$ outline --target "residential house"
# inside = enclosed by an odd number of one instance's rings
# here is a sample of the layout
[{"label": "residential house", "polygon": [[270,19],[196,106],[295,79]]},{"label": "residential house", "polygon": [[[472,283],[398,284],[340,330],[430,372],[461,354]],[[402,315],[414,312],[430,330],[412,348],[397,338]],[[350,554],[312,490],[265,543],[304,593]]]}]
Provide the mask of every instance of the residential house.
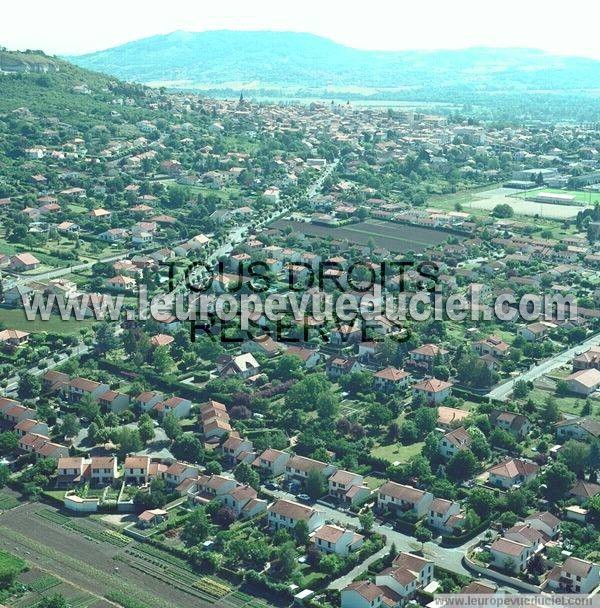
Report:
[{"label": "residential house", "polygon": [[100,486],[111,485],[117,477],[117,458],[114,456],[96,456],[91,458],[90,471],[90,478],[92,483]]},{"label": "residential house", "polygon": [[124,467],[124,476],[126,484],[140,485],[144,485],[148,483],[150,479],[150,468],[151,460],[149,456],[129,456],[125,458]]},{"label": "residential house", "polygon": [[413,393],[414,397],[423,396],[426,402],[438,404],[442,402],[451,395],[452,383],[434,378],[430,378],[418,383],[413,386]]},{"label": "residential house", "polygon": [[488,355],[498,358],[503,358],[507,356],[511,347],[500,338],[496,336],[491,336],[487,338],[473,343],[473,350],[481,356]]},{"label": "residential house", "polygon": [[521,543],[505,538],[499,538],[492,543],[490,547],[490,552],[492,556],[491,564],[500,569],[515,573],[521,572],[525,569],[528,562],[534,552],[534,548],[530,545]]},{"label": "residential house", "polygon": [[555,424],[557,438],[565,440],[573,438],[579,440],[593,440],[600,437],[600,421],[590,418],[585,417],[560,421]]},{"label": "residential house", "polygon": [[304,364],[306,368],[310,369],[316,366],[320,360],[320,356],[318,350],[314,349],[305,348],[296,346],[289,346],[286,351],[286,354],[293,355],[301,359]]},{"label": "residential house", "polygon": [[84,472],[87,467],[84,458],[80,457],[60,457],[57,463],[57,474],[56,487],[69,487],[74,484],[77,484],[83,481]]},{"label": "residential house", "polygon": [[520,485],[534,479],[537,475],[540,467],[535,463],[524,460],[512,458],[508,458],[504,460],[488,469],[488,484],[507,489]]},{"label": "residential house", "polygon": [[600,387],[600,370],[594,368],[578,370],[567,377],[565,380],[570,391],[577,394],[587,396],[597,391]]},{"label": "residential house", "polygon": [[129,395],[109,389],[98,396],[98,401],[101,407],[115,413],[122,413],[128,408],[130,400]]},{"label": "residential house", "polygon": [[377,492],[377,508],[382,511],[413,511],[418,517],[422,517],[428,513],[433,499],[433,495],[426,491],[415,488],[411,486],[399,484],[394,482],[388,481],[379,488]]},{"label": "residential house", "polygon": [[457,527],[460,527],[461,518],[457,518],[461,512],[460,504],[457,502],[440,498],[434,498],[430,506],[428,518],[428,525],[443,532],[450,533],[454,532]]},{"label": "residential house", "polygon": [[472,438],[468,432],[464,427],[459,427],[441,436],[439,444],[439,451],[442,456],[448,460],[452,458],[457,453],[465,449],[469,448],[472,442]]},{"label": "residential house", "polygon": [[326,553],[334,553],[344,557],[357,550],[364,544],[364,536],[355,532],[354,530],[346,528],[342,528],[336,525],[326,524],[316,530],[311,537],[311,541],[317,550]]},{"label": "residential house", "polygon": [[10,259],[9,266],[10,269],[17,272],[24,272],[34,270],[38,268],[41,262],[34,256],[30,253],[21,253],[15,255]]},{"label": "residential house", "polygon": [[253,461],[252,466],[256,467],[264,476],[277,477],[281,475],[285,472],[287,464],[291,457],[289,453],[269,448],[265,450]]},{"label": "residential house", "polygon": [[434,344],[425,344],[409,352],[409,355],[412,362],[417,363],[425,363],[428,369],[432,369],[436,360],[443,361],[448,357],[448,351]]},{"label": "residential house", "polygon": [[334,473],[336,469],[333,465],[301,456],[293,455],[286,464],[285,476],[287,481],[293,481],[293,480],[305,482],[310,472],[315,470],[321,472],[326,479]]},{"label": "residential house", "polygon": [[299,521],[303,521],[307,524],[309,533],[324,525],[324,513],[317,508],[282,499],[278,499],[267,508],[269,528],[277,529],[284,528],[293,530],[296,525]]},{"label": "residential house", "polygon": [[178,487],[185,479],[194,479],[198,478],[199,472],[199,468],[195,466],[175,461],[166,470],[163,475],[163,477],[168,487],[172,489]]},{"label": "residential house", "polygon": [[567,558],[563,564],[555,566],[548,576],[547,580],[547,584],[549,588],[555,591],[566,593],[573,593],[590,594],[600,583],[600,566],[592,562],[571,556]]},{"label": "residential house", "polygon": [[168,511],[161,509],[152,509],[150,510],[146,510],[139,514],[137,519],[138,521],[138,526],[142,528],[147,528],[152,527],[161,523],[168,519]]},{"label": "residential house", "polygon": [[528,436],[531,428],[529,420],[523,415],[513,412],[494,409],[490,412],[489,416],[491,424],[496,427],[506,431],[519,438],[524,438]]},{"label": "residential house", "polygon": [[167,413],[173,413],[178,420],[189,416],[191,410],[192,404],[190,400],[177,396],[173,396],[166,400],[158,403],[153,406],[153,410],[157,412],[162,419]]},{"label": "residential house", "polygon": [[376,390],[388,393],[400,388],[401,389],[407,387],[412,377],[411,374],[401,369],[393,367],[388,367],[373,374],[373,385]]},{"label": "residential house", "polygon": [[347,358],[341,357],[331,357],[327,360],[326,367],[326,371],[329,378],[334,379],[341,377],[343,375],[353,373],[361,370],[361,365],[356,358],[352,357]]},{"label": "residential house", "polygon": [[546,511],[547,512],[540,512],[529,516],[524,519],[525,523],[542,532],[552,539],[559,535],[560,529],[560,520],[552,514]]},{"label": "residential house", "polygon": [[239,375],[244,378],[248,378],[258,373],[259,368],[259,364],[251,353],[245,353],[236,356],[226,355],[221,355],[217,361],[216,371],[220,376]]}]

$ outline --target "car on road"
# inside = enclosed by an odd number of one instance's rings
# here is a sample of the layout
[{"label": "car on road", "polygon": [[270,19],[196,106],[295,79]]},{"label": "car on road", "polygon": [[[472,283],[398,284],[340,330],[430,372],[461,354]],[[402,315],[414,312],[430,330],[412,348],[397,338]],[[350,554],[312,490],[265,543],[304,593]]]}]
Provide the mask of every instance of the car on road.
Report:
[{"label": "car on road", "polygon": [[297,493],[297,498],[302,502],[311,502],[311,499],[309,495],[302,493],[298,494]]},{"label": "car on road", "polygon": [[265,488],[269,490],[276,490],[278,489],[278,485],[276,483],[272,482],[268,482],[266,483],[265,484]]}]

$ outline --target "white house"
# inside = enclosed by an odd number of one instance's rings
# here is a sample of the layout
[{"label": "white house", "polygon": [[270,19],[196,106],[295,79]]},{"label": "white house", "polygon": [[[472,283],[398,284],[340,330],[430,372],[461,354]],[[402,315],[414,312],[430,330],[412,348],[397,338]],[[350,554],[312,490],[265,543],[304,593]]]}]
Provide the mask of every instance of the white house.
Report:
[{"label": "white house", "polygon": [[282,528],[293,529],[299,521],[303,521],[307,524],[309,533],[314,531],[325,523],[323,512],[315,508],[290,501],[279,499],[268,507],[268,523],[271,528],[276,529]]},{"label": "white house", "polygon": [[388,481],[379,488],[377,494],[377,506],[380,510],[403,511],[414,511],[419,518],[427,514],[433,500],[433,495],[429,492],[415,488],[411,486],[399,484],[394,482]]},{"label": "white house", "polygon": [[322,552],[331,553],[335,553],[341,556],[345,556],[359,549],[364,542],[364,536],[351,529],[345,529],[335,525],[327,524],[317,529],[312,536],[311,541],[316,549]]}]

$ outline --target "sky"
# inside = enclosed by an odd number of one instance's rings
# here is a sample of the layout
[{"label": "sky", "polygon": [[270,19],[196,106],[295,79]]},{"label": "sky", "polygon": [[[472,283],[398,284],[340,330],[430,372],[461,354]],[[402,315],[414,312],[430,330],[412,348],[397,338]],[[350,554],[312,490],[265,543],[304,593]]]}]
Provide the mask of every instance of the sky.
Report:
[{"label": "sky", "polygon": [[287,0],[99,0],[92,2],[81,0],[23,0],[19,2],[4,2],[0,14],[0,46],[21,50],[29,48],[40,49],[52,54],[78,54],[108,48],[133,40],[177,30],[200,31],[219,29],[302,31],[324,36],[351,47],[378,50],[451,49],[481,46],[538,48],[552,53],[600,58],[600,38],[597,27],[600,20],[600,3],[596,0],[573,0],[560,4],[555,0],[418,0],[302,0],[294,2]]}]

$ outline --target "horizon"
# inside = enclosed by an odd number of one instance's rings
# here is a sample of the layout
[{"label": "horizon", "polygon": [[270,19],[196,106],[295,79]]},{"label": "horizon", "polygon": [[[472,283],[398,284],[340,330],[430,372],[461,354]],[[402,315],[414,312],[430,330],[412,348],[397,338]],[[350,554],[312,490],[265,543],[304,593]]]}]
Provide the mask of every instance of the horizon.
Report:
[{"label": "horizon", "polygon": [[307,0],[300,13],[293,12],[273,0],[260,0],[252,3],[252,14],[248,14],[248,5],[240,0],[233,0],[226,10],[217,6],[190,7],[185,0],[173,0],[167,9],[155,0],[144,3],[142,12],[139,2],[119,3],[115,0],[107,0],[101,7],[84,9],[73,0],[58,0],[50,5],[36,0],[34,4],[36,19],[31,22],[31,4],[11,5],[4,10],[3,19],[6,29],[0,44],[15,50],[40,49],[55,55],[79,55],[101,51],[149,37],[165,35],[178,31],[197,33],[220,30],[285,32],[313,34],[354,49],[376,51],[446,51],[476,48],[510,48],[538,50],[555,55],[600,59],[600,45],[597,41],[594,20],[579,17],[590,9],[584,0],[574,0],[570,10],[558,17],[537,1],[524,4],[516,0],[508,0],[498,7],[486,8],[485,15],[475,0],[458,0],[450,5],[434,0],[415,6],[386,6],[384,0],[374,0],[368,13],[349,10],[341,1],[335,0],[324,5],[316,0]]}]

